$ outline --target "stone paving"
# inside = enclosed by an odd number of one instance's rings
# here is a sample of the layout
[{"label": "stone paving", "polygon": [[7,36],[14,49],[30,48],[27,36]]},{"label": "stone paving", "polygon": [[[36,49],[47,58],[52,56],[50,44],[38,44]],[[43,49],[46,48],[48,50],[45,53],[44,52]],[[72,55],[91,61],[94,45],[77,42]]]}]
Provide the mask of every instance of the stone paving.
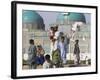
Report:
[{"label": "stone paving", "polygon": [[[64,65],[64,68],[67,67],[86,67],[91,65],[82,64],[78,65],[72,64],[68,64]],[[29,69],[29,66],[27,65],[23,65],[23,69]],[[38,65],[37,68],[38,69],[43,69],[42,65]]]}]

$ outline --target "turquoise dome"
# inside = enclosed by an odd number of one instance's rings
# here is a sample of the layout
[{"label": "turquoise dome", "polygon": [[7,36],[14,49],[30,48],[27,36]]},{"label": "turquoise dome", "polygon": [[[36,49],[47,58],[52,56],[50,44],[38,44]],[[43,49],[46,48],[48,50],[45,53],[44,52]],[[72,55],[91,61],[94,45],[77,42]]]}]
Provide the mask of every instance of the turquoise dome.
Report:
[{"label": "turquoise dome", "polygon": [[35,22],[40,19],[41,20],[42,20],[41,16],[37,13],[35,11],[29,10],[23,10],[22,15],[22,21],[28,23],[29,22],[30,23]]},{"label": "turquoise dome", "polygon": [[86,23],[86,21],[85,17],[83,13],[77,13],[72,12],[65,14],[60,14],[62,13],[59,14],[57,20],[59,20],[63,21],[65,18],[65,16],[67,16],[67,20],[72,21],[80,21]]},{"label": "turquoise dome", "polygon": [[85,17],[83,13],[70,13],[68,16],[68,20],[73,21],[80,21],[86,23],[86,21]]},{"label": "turquoise dome", "polygon": [[37,24],[38,26],[38,28],[43,28],[44,30],[44,23],[43,19],[36,11],[30,10],[23,10],[22,13],[22,22],[25,23]]}]

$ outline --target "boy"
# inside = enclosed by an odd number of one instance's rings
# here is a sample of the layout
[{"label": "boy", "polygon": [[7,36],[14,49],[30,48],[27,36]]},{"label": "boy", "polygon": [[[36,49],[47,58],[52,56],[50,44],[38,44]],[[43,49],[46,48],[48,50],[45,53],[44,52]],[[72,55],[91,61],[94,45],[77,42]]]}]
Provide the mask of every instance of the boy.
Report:
[{"label": "boy", "polygon": [[66,37],[62,36],[60,41],[58,45],[59,50],[60,50],[61,59],[64,65],[65,63],[66,65],[66,56],[67,50],[66,46],[67,46],[65,43],[65,38]]},{"label": "boy", "polygon": [[44,69],[53,68],[53,65],[51,60],[50,59],[50,55],[46,54],[48,55],[45,55],[45,61],[43,65],[43,67]]},{"label": "boy", "polygon": [[52,59],[54,66],[54,67],[58,68],[61,67],[61,63],[62,63],[60,54],[60,50],[57,48],[56,50],[52,51]]},{"label": "boy", "polygon": [[77,66],[80,62],[80,50],[78,42],[79,44],[79,40],[75,40],[74,51],[75,57],[76,59],[75,64],[77,64]]},{"label": "boy", "polygon": [[36,60],[35,60],[37,52],[36,46],[34,44],[34,40],[32,39],[29,40],[30,45],[28,51],[29,60],[28,58],[29,68],[31,69],[36,69]]}]

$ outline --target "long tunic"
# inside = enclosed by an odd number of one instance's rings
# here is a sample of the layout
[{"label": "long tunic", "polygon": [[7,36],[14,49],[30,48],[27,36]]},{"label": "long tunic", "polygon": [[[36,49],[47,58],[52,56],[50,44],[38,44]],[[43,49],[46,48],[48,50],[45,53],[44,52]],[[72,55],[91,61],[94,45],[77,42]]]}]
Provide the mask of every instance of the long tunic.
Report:
[{"label": "long tunic", "polygon": [[61,59],[64,60],[66,59],[66,55],[67,49],[66,48],[66,44],[62,42],[59,42],[58,49],[59,47],[60,51]]},{"label": "long tunic", "polygon": [[28,51],[28,57],[29,55],[28,63],[31,64],[34,62],[35,62],[36,55],[37,53],[36,46],[34,45],[30,45]]}]

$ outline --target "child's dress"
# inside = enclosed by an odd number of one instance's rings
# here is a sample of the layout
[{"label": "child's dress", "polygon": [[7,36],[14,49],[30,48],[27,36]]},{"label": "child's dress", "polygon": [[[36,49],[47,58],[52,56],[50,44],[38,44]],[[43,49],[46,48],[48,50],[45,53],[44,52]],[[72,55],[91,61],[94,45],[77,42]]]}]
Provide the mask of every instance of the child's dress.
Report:
[{"label": "child's dress", "polygon": [[44,57],[44,51],[42,50],[39,52],[37,52],[36,61],[36,62],[38,65],[42,65],[43,64],[45,60]]}]

